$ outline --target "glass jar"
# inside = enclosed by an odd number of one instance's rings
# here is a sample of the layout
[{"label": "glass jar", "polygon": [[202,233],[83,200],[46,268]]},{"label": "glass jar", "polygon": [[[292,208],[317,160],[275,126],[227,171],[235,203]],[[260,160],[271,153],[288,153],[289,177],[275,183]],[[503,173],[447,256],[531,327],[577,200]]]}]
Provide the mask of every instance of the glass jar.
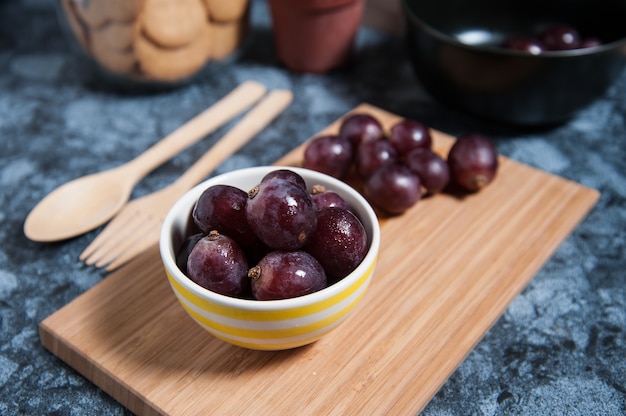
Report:
[{"label": "glass jar", "polygon": [[210,62],[226,60],[239,48],[249,29],[249,0],[58,0],[60,20],[83,51],[100,69],[116,78],[146,83],[165,84],[179,84],[190,79]]}]

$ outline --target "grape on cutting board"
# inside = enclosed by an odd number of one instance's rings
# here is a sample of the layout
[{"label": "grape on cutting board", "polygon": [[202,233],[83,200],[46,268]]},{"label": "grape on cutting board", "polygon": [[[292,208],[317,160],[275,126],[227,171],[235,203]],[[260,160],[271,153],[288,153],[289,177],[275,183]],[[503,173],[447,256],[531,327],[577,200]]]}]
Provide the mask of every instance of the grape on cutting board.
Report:
[{"label": "grape on cutting board", "polygon": [[[477,133],[461,135],[445,159],[433,149],[432,138],[429,127],[419,121],[408,119],[401,119],[385,130],[379,120],[367,113],[353,113],[341,120],[338,136],[326,135],[315,137],[306,145],[303,166],[329,174],[339,179],[343,179],[351,168],[363,182],[362,191],[370,203],[387,215],[400,215],[417,203],[426,194],[434,195],[446,191],[450,183],[454,183],[466,191],[475,192],[487,185],[494,179],[498,168],[498,153],[490,139]],[[354,145],[354,156],[350,162],[344,157],[341,163],[341,170],[328,168],[333,152],[328,137],[345,137]]]}]

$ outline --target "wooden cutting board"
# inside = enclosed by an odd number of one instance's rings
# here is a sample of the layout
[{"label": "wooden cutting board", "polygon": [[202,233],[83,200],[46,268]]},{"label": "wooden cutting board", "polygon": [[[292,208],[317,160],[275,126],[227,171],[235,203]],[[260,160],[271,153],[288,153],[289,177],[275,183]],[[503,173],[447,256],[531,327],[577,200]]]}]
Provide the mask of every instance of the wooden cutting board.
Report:
[{"label": "wooden cutting board", "polygon": [[[361,304],[340,327],[312,345],[288,351],[266,352],[248,350],[226,344],[205,332],[190,319],[176,301],[163,272],[156,245],[40,323],[41,344],[136,414],[195,415],[301,415],[416,414],[420,411],[555,250],[594,205],[599,196],[597,191],[502,157],[498,178],[481,192],[463,197],[444,194],[424,199],[402,216],[381,220],[382,240],[378,266],[372,283]],[[398,120],[397,116],[364,104],[355,111],[368,111],[381,119],[386,126]],[[445,154],[454,139],[435,131],[434,148]],[[287,165],[300,165],[303,150],[301,146],[278,162]],[[339,122],[335,123],[324,131],[336,131]]]}]

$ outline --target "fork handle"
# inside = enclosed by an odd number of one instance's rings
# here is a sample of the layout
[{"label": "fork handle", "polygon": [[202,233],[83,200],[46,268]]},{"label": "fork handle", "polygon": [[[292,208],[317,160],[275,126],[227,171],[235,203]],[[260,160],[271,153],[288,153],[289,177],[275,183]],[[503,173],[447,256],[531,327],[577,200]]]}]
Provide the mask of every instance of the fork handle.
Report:
[{"label": "fork handle", "polygon": [[137,178],[141,178],[163,163],[217,129],[244,111],[261,98],[266,92],[265,86],[255,81],[245,81],[227,95],[195,117],[168,135],[141,154],[127,163],[125,167],[129,170],[129,174],[134,174]]},{"label": "fork handle", "polygon": [[294,96],[289,90],[274,90],[267,95],[224,136],[217,142],[181,176],[171,185],[187,190],[196,185],[223,162],[251,139],[264,128],[290,104]]}]

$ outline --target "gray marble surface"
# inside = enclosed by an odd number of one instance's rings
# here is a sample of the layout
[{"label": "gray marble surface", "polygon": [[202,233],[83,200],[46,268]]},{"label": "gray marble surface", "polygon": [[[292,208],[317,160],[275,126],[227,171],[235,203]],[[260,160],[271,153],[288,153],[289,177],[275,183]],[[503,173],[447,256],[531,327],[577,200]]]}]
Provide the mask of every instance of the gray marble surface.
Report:
[{"label": "gray marble surface", "polygon": [[[355,67],[323,76],[297,75],[283,69],[275,59],[266,5],[262,0],[254,2],[252,33],[246,49],[236,61],[212,67],[191,85],[158,93],[124,93],[105,88],[74,52],[57,24],[54,0],[0,0],[0,253],[0,415],[128,415],[128,410],[40,346],[38,323],[107,276],[104,272],[81,265],[76,257],[97,234],[98,230],[65,242],[50,244],[31,243],[21,232],[26,214],[42,197],[61,184],[77,176],[112,167],[130,159],[246,79],[258,80],[271,88],[289,88],[296,94],[294,103],[281,118],[244,149],[220,166],[216,173],[249,166],[270,163],[362,101],[426,123],[451,134],[477,130],[492,136],[501,154],[602,191],[597,206],[564,243],[423,410],[423,415],[620,415],[626,413],[626,141],[626,74],[598,101],[564,125],[539,131],[506,128],[471,119],[439,106],[424,93],[407,62],[401,40],[364,28],[359,34]],[[133,196],[145,194],[171,182],[219,137],[219,132],[160,167],[138,185]]]}]

